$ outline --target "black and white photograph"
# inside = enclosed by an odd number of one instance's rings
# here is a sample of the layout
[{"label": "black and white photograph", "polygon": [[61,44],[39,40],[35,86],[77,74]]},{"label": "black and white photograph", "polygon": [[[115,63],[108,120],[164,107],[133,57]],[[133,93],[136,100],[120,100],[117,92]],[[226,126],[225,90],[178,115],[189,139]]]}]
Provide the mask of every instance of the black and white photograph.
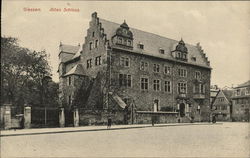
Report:
[{"label": "black and white photograph", "polygon": [[6,158],[13,157],[38,158],[57,157],[182,157],[199,157],[214,158],[220,157],[246,158],[250,157],[250,25],[250,1],[108,1],[54,0],[50,1],[42,0],[3,0],[1,7],[1,91],[0,114],[0,157]]}]

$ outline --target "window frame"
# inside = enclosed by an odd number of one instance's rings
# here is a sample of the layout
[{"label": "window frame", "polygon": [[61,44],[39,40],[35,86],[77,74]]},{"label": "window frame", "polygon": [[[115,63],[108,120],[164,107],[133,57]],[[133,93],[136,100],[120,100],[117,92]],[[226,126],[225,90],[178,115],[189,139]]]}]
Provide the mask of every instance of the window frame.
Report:
[{"label": "window frame", "polygon": [[132,75],[128,74],[119,73],[118,79],[119,81],[119,86],[121,87],[132,88]]},{"label": "window frame", "polygon": [[[165,80],[164,83],[164,92],[171,93],[172,91],[171,85],[171,81],[169,80]],[[168,83],[170,84],[167,84]]]},{"label": "window frame", "polygon": [[185,68],[178,68],[178,76],[181,77],[187,77],[187,69]]},{"label": "window frame", "polygon": [[[148,91],[149,89],[149,78],[147,77],[140,77],[140,89],[143,91]],[[146,86],[145,87],[145,85],[146,85]]]},{"label": "window frame", "polygon": [[[167,65],[164,65],[164,74],[171,75],[172,73],[171,74],[172,69],[171,66]],[[169,69],[169,73],[168,71]],[[167,70],[167,71],[166,72],[166,70]]]},{"label": "window frame", "polygon": [[161,83],[160,79],[154,79],[153,82],[153,90],[156,91],[161,91]]},{"label": "window frame", "polygon": [[153,64],[153,72],[158,73],[160,73],[160,64]]},{"label": "window frame", "polygon": [[[177,92],[178,92],[178,94],[187,94],[187,82],[186,81],[181,81],[177,83]],[[181,91],[181,87],[183,89],[184,88],[185,89],[185,92]],[[183,84],[182,86],[181,84]],[[179,85],[180,84],[180,85]],[[185,86],[184,86],[185,85]],[[179,89],[180,89],[180,90]],[[180,93],[181,92],[181,93]],[[183,93],[182,92],[183,92]]]}]

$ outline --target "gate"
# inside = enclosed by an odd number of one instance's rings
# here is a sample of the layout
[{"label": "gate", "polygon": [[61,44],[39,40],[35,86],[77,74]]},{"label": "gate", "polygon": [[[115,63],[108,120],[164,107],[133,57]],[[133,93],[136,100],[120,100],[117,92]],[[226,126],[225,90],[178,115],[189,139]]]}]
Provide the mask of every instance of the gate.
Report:
[{"label": "gate", "polygon": [[32,127],[59,127],[59,109],[55,107],[32,107],[31,110],[31,119]]}]

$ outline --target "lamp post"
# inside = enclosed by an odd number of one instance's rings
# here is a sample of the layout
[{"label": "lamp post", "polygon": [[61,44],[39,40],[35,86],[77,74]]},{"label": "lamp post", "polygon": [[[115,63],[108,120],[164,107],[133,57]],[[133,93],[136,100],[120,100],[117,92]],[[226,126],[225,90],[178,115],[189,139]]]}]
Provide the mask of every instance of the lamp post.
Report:
[{"label": "lamp post", "polygon": [[45,100],[45,95],[47,91],[48,85],[48,84],[51,80],[52,78],[49,76],[44,76],[42,79],[42,103],[44,107],[44,118],[45,116],[44,123],[46,127],[47,123],[47,112]]}]

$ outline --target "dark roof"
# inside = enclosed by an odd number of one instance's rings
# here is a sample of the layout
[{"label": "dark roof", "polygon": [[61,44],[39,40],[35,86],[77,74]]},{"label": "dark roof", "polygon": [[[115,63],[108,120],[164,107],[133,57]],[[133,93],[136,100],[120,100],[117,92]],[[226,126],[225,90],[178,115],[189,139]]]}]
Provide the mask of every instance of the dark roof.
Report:
[{"label": "dark roof", "polygon": [[233,90],[222,90],[222,91],[227,99],[229,100],[227,101],[230,101],[232,96],[233,96]]},{"label": "dark roof", "polygon": [[250,80],[246,82],[238,85],[236,88],[244,87],[249,86],[250,86]]},{"label": "dark roof", "polygon": [[74,75],[78,75],[82,76],[86,74],[83,73],[85,72],[83,67],[82,64],[78,64],[76,65],[63,76],[66,77],[64,76]]},{"label": "dark roof", "polygon": [[[133,34],[133,39],[134,37],[133,43],[134,47],[133,48],[133,52],[137,52],[141,54],[144,54],[157,57],[176,61],[176,59],[171,55],[171,51],[175,50],[176,46],[178,45],[179,41],[171,39],[151,33],[143,31],[133,28],[130,27],[130,30]],[[186,43],[185,46],[187,47],[188,51],[188,63],[195,65],[211,68],[209,62],[205,56],[205,54],[201,51],[199,47],[192,45]],[[103,19],[99,19],[100,23],[101,23],[108,40],[111,41],[111,37],[115,36],[116,31],[120,26],[120,24],[109,21]],[[144,45],[144,49],[143,50],[137,47],[137,43],[138,45],[140,43]],[[160,48],[165,50],[166,53],[162,54],[158,52]],[[196,61],[192,60],[192,56],[196,58]],[[112,47],[112,43],[110,43],[111,45]]]},{"label": "dark roof", "polygon": [[77,53],[80,48],[80,46],[75,46],[63,44],[61,44],[59,48],[60,48],[60,52],[63,51],[61,52],[65,52],[73,54]]}]

